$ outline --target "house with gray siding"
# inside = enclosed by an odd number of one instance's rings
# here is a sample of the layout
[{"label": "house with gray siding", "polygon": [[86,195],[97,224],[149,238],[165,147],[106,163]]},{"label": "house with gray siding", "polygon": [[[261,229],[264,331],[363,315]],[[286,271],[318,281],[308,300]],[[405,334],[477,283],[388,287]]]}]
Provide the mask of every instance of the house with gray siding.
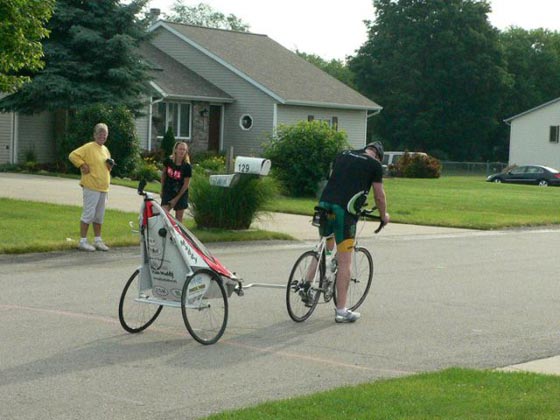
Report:
[{"label": "house with gray siding", "polygon": [[[300,121],[321,120],[338,129],[346,131],[350,144],[357,148],[366,144],[367,119],[381,111],[380,106],[277,43],[266,35],[209,28],[161,21],[157,21],[150,29],[152,39],[140,47],[143,56],[150,65],[153,78],[151,82],[152,94],[147,98],[143,116],[136,119],[136,130],[142,149],[152,150],[158,147],[168,127],[172,128],[176,138],[187,141],[192,151],[232,151],[236,155],[261,155],[262,145],[280,124],[294,124]],[[54,119],[51,114],[28,116],[0,113],[0,163],[20,163],[27,150],[33,149],[40,163],[54,160]]]},{"label": "house with gray siding", "polygon": [[510,127],[509,165],[535,164],[547,166],[558,169],[560,168],[560,97],[550,101],[504,120]]}]

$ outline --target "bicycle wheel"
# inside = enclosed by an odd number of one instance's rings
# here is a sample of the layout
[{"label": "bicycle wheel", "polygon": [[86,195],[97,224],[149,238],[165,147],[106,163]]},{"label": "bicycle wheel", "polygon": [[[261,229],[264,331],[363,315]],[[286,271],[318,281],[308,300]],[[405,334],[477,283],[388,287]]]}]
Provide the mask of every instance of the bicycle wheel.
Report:
[{"label": "bicycle wheel", "polygon": [[301,322],[307,319],[313,312],[317,306],[320,295],[320,286],[322,281],[324,269],[319,263],[319,257],[317,253],[313,251],[307,251],[300,256],[294,265],[291,272],[287,286],[286,295],[286,302],[289,315],[294,322]]},{"label": "bicycle wheel", "polygon": [[[367,249],[360,247],[355,247],[353,258],[352,257],[351,275],[347,295],[346,307],[354,312],[364,301],[368,293],[371,286],[373,275],[373,260],[371,254]],[[336,306],[338,302],[336,290],[336,285],[335,283],[334,292],[334,302]]]},{"label": "bicycle wheel", "polygon": [[[139,275],[140,271],[138,268],[128,280],[121,295],[119,305],[119,319],[122,326],[127,332],[134,333],[141,332],[153,323],[162,311],[163,306],[152,304],[139,302],[136,300],[139,295]],[[130,286],[134,283],[134,287]]]},{"label": "bicycle wheel", "polygon": [[193,338],[200,343],[207,345],[216,343],[224,333],[227,324],[228,312],[228,302],[225,289],[220,278],[212,270],[202,269],[194,273],[191,277],[186,280],[182,290],[181,307],[183,319],[186,327]]}]

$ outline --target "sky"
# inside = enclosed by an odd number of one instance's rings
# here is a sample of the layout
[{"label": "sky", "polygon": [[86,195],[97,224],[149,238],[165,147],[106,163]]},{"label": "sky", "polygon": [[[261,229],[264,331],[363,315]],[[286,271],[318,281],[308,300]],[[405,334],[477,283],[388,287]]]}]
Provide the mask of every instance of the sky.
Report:
[{"label": "sky", "polygon": [[[194,6],[202,2],[227,15],[232,14],[250,26],[249,31],[254,33],[265,34],[285,47],[293,51],[297,50],[309,54],[315,54],[326,60],[336,59],[343,60],[350,55],[354,55],[356,51],[368,39],[364,20],[371,20],[375,17],[372,0],[284,0],[280,1],[250,0],[183,0],[184,4]],[[492,12],[489,16],[490,24],[502,30],[510,26],[516,26],[526,29],[544,28],[552,30],[560,30],[560,0],[491,0]],[[175,0],[150,0],[149,7],[161,9],[162,13],[169,12]]]}]

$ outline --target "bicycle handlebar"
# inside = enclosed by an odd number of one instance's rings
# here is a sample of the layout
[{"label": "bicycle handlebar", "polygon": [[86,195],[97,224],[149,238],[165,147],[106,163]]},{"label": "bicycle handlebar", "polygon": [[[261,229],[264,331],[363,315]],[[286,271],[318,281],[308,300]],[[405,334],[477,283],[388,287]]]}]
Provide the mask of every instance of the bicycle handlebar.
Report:
[{"label": "bicycle handlebar", "polygon": [[140,195],[145,196],[146,194],[144,191],[145,185],[146,187],[147,183],[145,179],[142,179],[139,183],[137,190],[137,193]]},{"label": "bicycle handlebar", "polygon": [[376,234],[378,233],[385,227],[386,223],[382,220],[380,215],[376,215],[372,214],[374,211],[379,210],[375,206],[370,209],[362,209],[358,214],[358,216],[365,219],[376,220],[380,221],[378,228],[373,232]]}]

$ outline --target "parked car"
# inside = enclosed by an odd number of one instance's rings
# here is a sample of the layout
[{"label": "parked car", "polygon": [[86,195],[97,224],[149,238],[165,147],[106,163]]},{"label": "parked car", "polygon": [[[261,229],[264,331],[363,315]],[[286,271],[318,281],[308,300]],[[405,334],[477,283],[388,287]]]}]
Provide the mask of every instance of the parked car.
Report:
[{"label": "parked car", "polygon": [[384,151],[384,156],[382,164],[384,174],[388,174],[388,170],[391,165],[395,165],[402,157],[406,152],[411,156],[417,155],[421,155],[427,157],[428,155],[422,152],[416,152],[394,151]]},{"label": "parked car", "polygon": [[556,185],[560,185],[560,172],[557,170],[549,167],[538,165],[526,165],[522,166],[517,166],[509,169],[504,172],[491,175],[487,177],[487,182],[501,183],[532,184],[541,186]]}]

